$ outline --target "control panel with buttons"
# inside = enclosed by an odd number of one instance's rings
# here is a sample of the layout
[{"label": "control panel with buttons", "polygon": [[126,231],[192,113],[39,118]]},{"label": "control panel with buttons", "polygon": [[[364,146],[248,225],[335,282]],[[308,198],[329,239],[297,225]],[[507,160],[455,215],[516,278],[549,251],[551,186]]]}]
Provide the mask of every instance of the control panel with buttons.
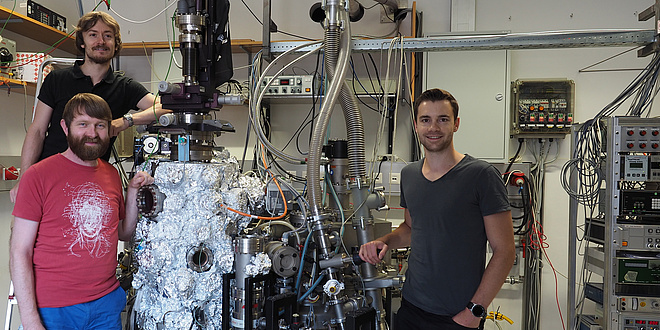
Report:
[{"label": "control panel with buttons", "polygon": [[621,323],[622,325],[621,329],[626,330],[660,330],[660,318],[657,314],[657,309],[655,315],[652,314],[647,316],[634,316],[636,317],[626,315],[621,317],[622,321]]},{"label": "control panel with buttons", "polygon": [[660,313],[660,298],[650,297],[621,296],[618,300],[619,310],[624,311],[637,312]]},{"label": "control panel with buttons", "polygon": [[652,127],[635,126],[633,127],[622,127],[622,151],[638,151],[649,152],[660,151],[660,127]]},{"label": "control panel with buttons", "polygon": [[617,226],[616,237],[622,248],[634,250],[660,251],[660,225],[645,225],[621,224]]},{"label": "control panel with buttons", "polygon": [[310,96],[316,94],[319,87],[319,80],[312,75],[291,75],[289,76],[281,76],[275,77],[269,76],[262,80],[261,90],[262,89],[266,88],[265,97],[280,96]]}]

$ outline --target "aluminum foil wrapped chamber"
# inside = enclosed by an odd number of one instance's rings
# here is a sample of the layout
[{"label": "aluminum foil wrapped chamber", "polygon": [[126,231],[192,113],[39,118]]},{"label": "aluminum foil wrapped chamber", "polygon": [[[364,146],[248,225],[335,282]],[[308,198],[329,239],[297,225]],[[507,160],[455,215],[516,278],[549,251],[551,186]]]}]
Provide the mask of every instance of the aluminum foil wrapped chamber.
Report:
[{"label": "aluminum foil wrapped chamber", "polygon": [[173,162],[155,163],[155,184],[139,191],[140,212],[145,216],[138,223],[135,240],[135,258],[138,269],[134,275],[133,286],[137,291],[133,310],[134,324],[140,329],[188,329],[196,325],[208,329],[221,329],[223,296],[229,297],[229,293],[224,293],[222,275],[232,272],[234,257],[232,238],[249,224],[250,218],[229,210],[227,208],[247,213],[263,206],[263,183],[259,179],[240,174],[238,163],[225,152],[218,161],[209,163]]}]

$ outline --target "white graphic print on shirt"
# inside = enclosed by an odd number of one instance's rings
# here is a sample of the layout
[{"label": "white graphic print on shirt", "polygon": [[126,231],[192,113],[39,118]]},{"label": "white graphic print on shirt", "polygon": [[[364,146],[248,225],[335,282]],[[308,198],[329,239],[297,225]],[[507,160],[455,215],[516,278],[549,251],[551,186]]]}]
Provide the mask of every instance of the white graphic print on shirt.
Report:
[{"label": "white graphic print on shirt", "polygon": [[70,229],[64,231],[64,236],[71,238],[68,248],[71,254],[75,256],[80,257],[74,250],[77,246],[88,251],[91,258],[100,258],[110,252],[110,242],[109,231],[106,230],[110,224],[112,211],[111,205],[108,197],[100,186],[95,183],[88,182],[75,187],[67,186],[65,189],[65,194],[72,196],[71,202],[64,210],[63,217],[68,219],[72,225]]}]

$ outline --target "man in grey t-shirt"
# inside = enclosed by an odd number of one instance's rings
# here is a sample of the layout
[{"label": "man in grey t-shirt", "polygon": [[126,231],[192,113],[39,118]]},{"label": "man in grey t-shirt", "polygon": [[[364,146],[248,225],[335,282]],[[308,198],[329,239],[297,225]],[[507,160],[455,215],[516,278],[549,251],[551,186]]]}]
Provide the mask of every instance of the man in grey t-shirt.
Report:
[{"label": "man in grey t-shirt", "polygon": [[[401,174],[401,205],[405,210],[405,221],[391,233],[361,246],[360,253],[362,259],[373,264],[380,262],[389,249],[411,246],[409,265],[403,290],[403,300],[395,321],[395,329],[461,329],[482,327],[486,309],[500,289],[514,262],[515,252],[511,214],[505,188],[496,169],[492,165],[456,151],[453,145],[453,133],[459,129],[458,103],[448,91],[433,89],[424,92],[414,103],[415,129],[425,150],[425,158],[405,167]],[[486,266],[486,244],[488,240],[493,251],[493,255]]]}]

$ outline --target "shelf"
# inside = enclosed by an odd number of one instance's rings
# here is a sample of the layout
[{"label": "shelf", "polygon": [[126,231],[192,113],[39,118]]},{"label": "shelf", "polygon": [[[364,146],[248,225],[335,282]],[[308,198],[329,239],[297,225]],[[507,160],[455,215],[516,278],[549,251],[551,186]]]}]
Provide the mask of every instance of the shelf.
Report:
[{"label": "shelf", "polygon": [[[121,56],[141,56],[145,55],[145,50],[147,55],[151,55],[153,50],[169,49],[169,44],[166,40],[162,42],[141,42],[123,43],[120,53]],[[260,42],[249,39],[231,39],[232,53],[242,53],[240,52],[254,53],[260,50],[262,46]],[[172,46],[178,49],[178,41]]]},{"label": "shelf", "polygon": [[5,92],[14,93],[25,94],[26,90],[28,95],[35,95],[36,91],[36,83],[26,82],[18,80],[6,78],[4,77],[0,77],[0,94]]},{"label": "shelf", "polygon": [[77,54],[74,37],[68,37],[68,34],[23,15],[15,12],[12,13],[10,9],[0,6],[0,22],[8,21],[5,29],[48,45],[52,45],[59,40],[65,38],[57,48],[72,54]]}]

